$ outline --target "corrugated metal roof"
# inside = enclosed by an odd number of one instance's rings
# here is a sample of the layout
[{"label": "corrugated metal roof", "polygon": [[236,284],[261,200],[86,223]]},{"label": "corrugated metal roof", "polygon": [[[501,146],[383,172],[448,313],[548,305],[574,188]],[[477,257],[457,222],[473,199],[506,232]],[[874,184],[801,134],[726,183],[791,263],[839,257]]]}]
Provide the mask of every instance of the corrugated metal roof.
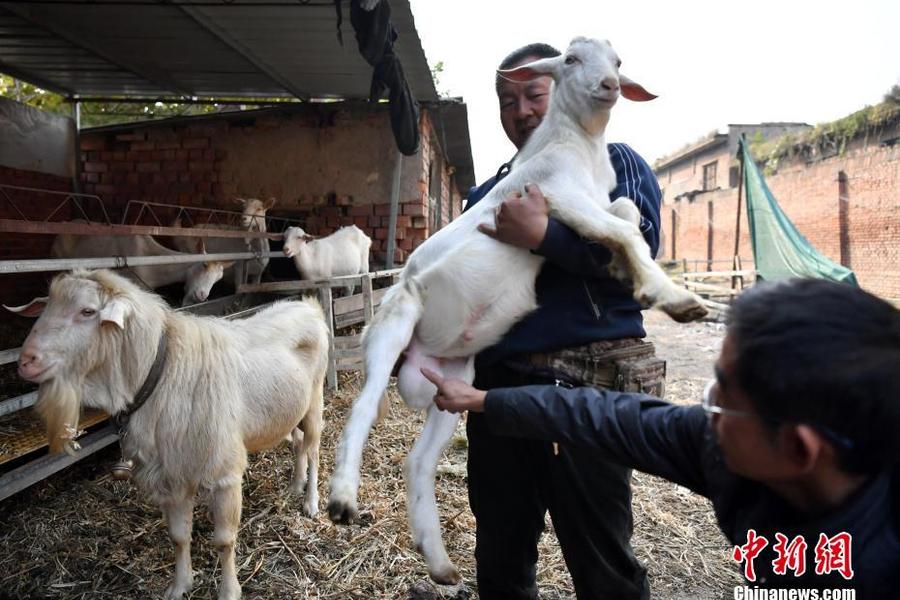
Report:
[{"label": "corrugated metal roof", "polygon": [[[41,0],[26,2],[0,2],[0,71],[53,91],[84,97],[116,96],[167,97],[338,97],[354,99],[367,98],[373,69],[360,55],[349,19],[349,2],[344,1],[343,46],[338,43],[336,11],[331,0],[300,0],[276,2],[263,0],[203,1],[171,0]],[[408,0],[391,0],[392,21],[399,34],[394,49],[402,64],[414,96],[422,102],[438,99],[415,26]]]}]

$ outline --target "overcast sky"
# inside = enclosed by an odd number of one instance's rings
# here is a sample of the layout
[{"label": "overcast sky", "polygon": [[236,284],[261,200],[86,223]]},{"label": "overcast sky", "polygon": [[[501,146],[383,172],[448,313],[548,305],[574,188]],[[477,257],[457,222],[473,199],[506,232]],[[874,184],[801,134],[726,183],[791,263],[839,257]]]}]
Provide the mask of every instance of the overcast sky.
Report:
[{"label": "overcast sky", "polygon": [[445,63],[438,90],[463,97],[468,106],[469,126],[477,181],[482,181],[515,152],[500,126],[497,102],[493,89],[494,68],[509,51],[532,41],[545,41],[562,50],[577,35],[609,39],[623,61],[622,72],[660,96],[650,103],[618,102],[607,133],[608,141],[626,141],[650,162],[730,123],[793,121],[815,124],[840,118],[868,104],[878,103],[891,86],[900,82],[900,0],[856,0],[849,2],[798,0],[760,0],[737,2],[731,0],[639,1],[602,2],[594,0],[410,0],[416,23],[429,64]]}]

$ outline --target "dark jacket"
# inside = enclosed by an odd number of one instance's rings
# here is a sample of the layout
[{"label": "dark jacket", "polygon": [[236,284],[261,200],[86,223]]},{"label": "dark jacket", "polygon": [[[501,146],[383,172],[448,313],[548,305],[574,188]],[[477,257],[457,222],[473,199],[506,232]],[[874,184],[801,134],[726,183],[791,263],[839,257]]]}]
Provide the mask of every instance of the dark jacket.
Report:
[{"label": "dark jacket", "polygon": [[[856,588],[858,600],[900,597],[900,469],[876,476],[834,513],[813,519],[799,513],[764,485],[729,472],[701,406],[678,406],[647,396],[583,388],[567,389],[548,385],[489,390],[485,404],[485,417],[493,434],[553,441],[594,451],[600,457],[670,480],[710,499],[722,533],[736,546],[746,545],[748,530],[752,528],[770,542],[754,562],[758,580],[751,585],[790,588]],[[815,548],[821,533],[830,537],[845,531],[852,535],[851,564],[856,575],[849,581],[834,573],[829,576],[815,574]],[[775,533],[782,533],[790,540],[801,534],[807,543],[805,576],[798,578],[789,570],[785,576],[773,574]]]},{"label": "dark jacket", "polygon": [[[542,245],[534,252],[546,258],[535,284],[539,308],[514,326],[499,343],[481,352],[476,358],[476,368],[484,368],[500,360],[522,353],[545,352],[583,345],[594,341],[645,336],[640,305],[633,299],[631,290],[609,275],[607,267],[612,257],[610,251],[600,244],[585,241],[571,228],[551,218]],[[655,257],[659,244],[661,195],[655,176],[647,163],[625,144],[609,144],[608,149],[617,179],[617,185],[610,195],[611,200],[623,197],[631,198],[639,208],[642,216],[640,228]],[[467,200],[467,210],[483,198],[507,172],[502,167],[497,175],[470,191]]]}]

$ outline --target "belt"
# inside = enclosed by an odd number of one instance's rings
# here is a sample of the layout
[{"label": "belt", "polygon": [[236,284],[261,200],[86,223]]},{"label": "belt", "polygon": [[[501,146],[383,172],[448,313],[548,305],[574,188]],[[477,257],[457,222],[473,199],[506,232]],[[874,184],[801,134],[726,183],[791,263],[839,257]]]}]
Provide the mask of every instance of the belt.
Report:
[{"label": "belt", "polygon": [[518,372],[555,381],[558,385],[573,386],[588,385],[604,388],[616,388],[620,365],[624,362],[630,362],[654,356],[655,352],[654,345],[640,338],[626,338],[615,340],[602,340],[581,346],[543,353],[532,353],[520,355],[503,361],[505,365]]}]

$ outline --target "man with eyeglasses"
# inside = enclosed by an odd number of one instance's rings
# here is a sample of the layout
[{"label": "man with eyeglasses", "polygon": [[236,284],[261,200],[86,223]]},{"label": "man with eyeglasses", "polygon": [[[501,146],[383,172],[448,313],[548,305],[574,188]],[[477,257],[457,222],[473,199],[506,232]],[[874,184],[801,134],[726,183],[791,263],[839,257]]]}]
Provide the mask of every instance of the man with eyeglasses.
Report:
[{"label": "man with eyeglasses", "polygon": [[[594,451],[600,457],[671,480],[711,499],[720,528],[735,546],[735,559],[755,541],[766,539],[769,548],[753,562],[752,585],[768,588],[854,588],[858,599],[900,597],[900,312],[893,305],[851,286],[819,280],[801,279],[755,286],[737,298],[731,308],[726,336],[714,369],[716,377],[707,387],[701,405],[679,406],[648,396],[593,389],[534,386],[480,391],[458,380],[444,380],[431,371],[422,371],[439,388],[434,400],[441,410],[482,412],[489,429],[498,434],[543,440]],[[774,545],[801,538],[809,546],[803,573],[778,568]],[[819,569],[820,559],[833,550],[827,540],[848,541],[841,569]]]}]

